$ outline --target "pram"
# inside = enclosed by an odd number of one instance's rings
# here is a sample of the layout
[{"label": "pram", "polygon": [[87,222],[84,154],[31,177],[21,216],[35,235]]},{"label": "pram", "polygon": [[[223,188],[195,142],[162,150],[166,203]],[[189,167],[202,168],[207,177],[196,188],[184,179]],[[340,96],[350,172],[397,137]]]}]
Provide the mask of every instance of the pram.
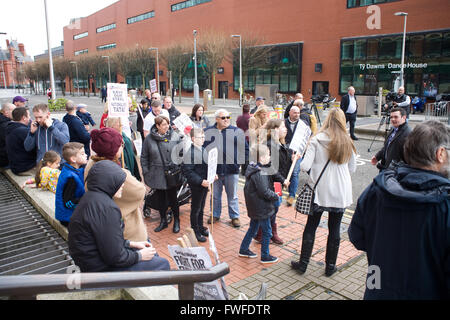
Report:
[{"label": "pram", "polygon": [[[186,179],[184,179],[183,183],[178,190],[177,195],[178,206],[180,207],[190,202],[191,196],[191,190],[188,184]],[[144,217],[150,217],[151,209],[159,210],[159,205],[150,199],[153,195],[154,191],[152,188],[145,197],[145,202],[143,210],[144,212]],[[167,212],[169,223],[170,223],[172,216],[172,211],[170,208]]]}]

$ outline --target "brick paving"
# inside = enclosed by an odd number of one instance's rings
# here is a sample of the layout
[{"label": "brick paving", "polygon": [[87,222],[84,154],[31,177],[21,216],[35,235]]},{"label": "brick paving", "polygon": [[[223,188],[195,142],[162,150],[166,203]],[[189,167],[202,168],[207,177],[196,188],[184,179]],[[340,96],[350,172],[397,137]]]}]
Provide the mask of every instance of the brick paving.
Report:
[{"label": "brick paving", "polygon": [[[249,249],[258,254],[258,258],[254,259],[239,257],[238,253],[241,242],[247,232],[250,220],[247,215],[241,181],[238,193],[239,199],[241,228],[234,228],[231,223],[224,194],[221,220],[213,225],[213,235],[221,262],[226,262],[230,268],[230,272],[225,278],[226,285],[231,299],[236,299],[241,292],[252,298],[257,295],[263,282],[268,283],[267,300],[355,300],[362,299],[364,292],[367,267],[366,257],[364,253],[355,249],[348,239],[347,230],[351,217],[345,214],[341,230],[341,244],[337,261],[338,270],[330,279],[324,275],[327,234],[327,213],[323,215],[322,222],[317,230],[315,242],[310,264],[306,273],[302,276],[290,268],[290,261],[299,258],[302,234],[307,220],[306,216],[299,214],[295,217],[295,210],[291,207],[287,207],[284,201],[277,215],[278,234],[284,241],[283,245],[270,244],[270,254],[279,258],[278,263],[270,264],[260,264],[260,245],[253,240]],[[160,256],[167,258],[170,262],[172,269],[176,267],[168,252],[167,245],[177,245],[176,240],[190,224],[190,203],[180,208],[181,231],[178,235],[172,232],[172,222],[167,229],[159,233],[153,231],[159,224],[159,212],[153,211],[151,216],[145,219],[149,235]],[[205,206],[205,226],[211,227],[206,221],[210,213],[209,200]],[[201,245],[209,250],[209,241]],[[213,255],[210,253],[213,262]]]}]

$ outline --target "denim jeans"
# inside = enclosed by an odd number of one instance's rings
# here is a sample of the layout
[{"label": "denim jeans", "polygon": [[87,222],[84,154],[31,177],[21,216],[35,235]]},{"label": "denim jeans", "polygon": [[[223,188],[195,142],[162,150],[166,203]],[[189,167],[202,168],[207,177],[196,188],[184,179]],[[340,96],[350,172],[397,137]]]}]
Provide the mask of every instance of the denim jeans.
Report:
[{"label": "denim jeans", "polygon": [[257,232],[260,226],[262,229],[261,256],[261,258],[268,257],[269,253],[269,244],[272,237],[272,230],[270,222],[270,218],[262,220],[257,220],[251,219],[249,228],[241,244],[240,249],[241,251],[248,250],[253,237],[256,236]]},{"label": "denim jeans", "polygon": [[282,196],[280,196],[278,201],[275,204],[275,210],[274,214],[270,217],[271,226],[272,225],[275,223],[276,223],[276,217],[279,210],[280,205],[281,207],[282,201]]},{"label": "denim jeans", "polygon": [[297,160],[297,161],[292,174],[289,187],[289,196],[295,198],[298,186],[299,180],[300,168],[300,164],[302,160],[302,159]]},{"label": "denim jeans", "polygon": [[222,203],[222,199],[223,187],[225,187],[225,191],[227,195],[228,211],[230,219],[239,218],[239,207],[237,191],[239,176],[238,174],[232,174],[228,175],[219,175],[219,179],[213,183],[213,198],[214,202],[213,207],[213,216],[219,219],[221,215]]}]

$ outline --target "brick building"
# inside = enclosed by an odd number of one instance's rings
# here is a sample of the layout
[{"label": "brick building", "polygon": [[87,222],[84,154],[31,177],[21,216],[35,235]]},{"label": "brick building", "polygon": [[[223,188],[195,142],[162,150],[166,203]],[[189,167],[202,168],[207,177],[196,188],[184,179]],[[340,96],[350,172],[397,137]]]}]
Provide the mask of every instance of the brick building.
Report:
[{"label": "brick building", "polygon": [[[246,91],[253,90],[256,84],[278,84],[281,92],[290,93],[301,92],[308,98],[313,94],[327,92],[335,96],[344,94],[349,84],[355,86],[357,94],[374,95],[380,86],[391,90],[400,69],[404,18],[393,14],[402,11],[408,13],[407,23],[405,80],[407,94],[434,97],[437,93],[450,92],[450,22],[448,15],[450,4],[449,0],[321,0],[309,1],[287,0],[275,2],[268,0],[171,0],[167,1],[145,0],[121,0],[87,17],[78,19],[64,29],[65,56],[70,58],[80,54],[93,53],[108,54],[109,50],[144,45],[162,48],[170,42],[188,36],[192,37],[192,30],[198,30],[198,38],[209,28],[220,29],[231,35],[252,32],[265,36],[266,45],[273,47],[266,60],[266,65],[248,72],[243,80]],[[216,75],[216,95],[221,97],[224,93],[230,98],[237,98],[239,94],[239,66],[223,61],[223,73]],[[188,69],[183,80],[183,90],[192,93],[193,71]],[[162,65],[161,90],[167,88],[167,72]],[[207,86],[205,75],[199,74],[200,91]],[[131,78],[126,80],[132,88],[139,85]],[[119,76],[115,81],[125,81]]]},{"label": "brick building", "polygon": [[0,48],[0,88],[14,88],[14,86],[25,85],[24,77],[20,77],[23,73],[22,69],[25,63],[33,62],[32,58],[26,54],[25,47],[23,43],[19,43],[15,40],[10,41],[6,39],[6,49],[4,50]]}]

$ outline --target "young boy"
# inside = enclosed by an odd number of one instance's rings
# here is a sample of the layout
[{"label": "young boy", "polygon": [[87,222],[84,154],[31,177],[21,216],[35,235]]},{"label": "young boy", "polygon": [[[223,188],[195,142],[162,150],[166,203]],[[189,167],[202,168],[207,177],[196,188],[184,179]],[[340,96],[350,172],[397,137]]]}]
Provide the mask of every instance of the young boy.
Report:
[{"label": "young boy", "polygon": [[76,114],[82,121],[88,131],[89,131],[90,128],[89,125],[95,126],[96,124],[91,115],[86,109],[87,105],[83,104],[78,104],[77,106],[77,110]]},{"label": "young boy", "polygon": [[195,128],[191,130],[190,135],[193,143],[188,151],[186,152],[184,161],[182,166],[182,170],[190,186],[192,195],[190,221],[191,219],[191,226],[195,233],[196,237],[199,242],[206,242],[205,236],[209,236],[208,229],[203,226],[203,213],[209,186],[207,179],[208,171],[208,166],[205,160],[207,157],[205,149],[203,146],[205,138],[205,135],[202,129]]},{"label": "young boy", "polygon": [[63,165],[58,181],[55,198],[55,217],[63,225],[67,228],[73,212],[81,198],[85,194],[84,181],[84,166],[87,162],[87,156],[86,156],[83,144],[76,142],[72,142],[64,145],[62,153],[63,157],[66,161]]},{"label": "young boy", "polygon": [[260,226],[262,230],[261,255],[261,263],[270,263],[277,262],[278,258],[271,256],[269,252],[269,245],[272,234],[270,218],[275,211],[275,203],[279,200],[279,195],[274,192],[274,176],[269,175],[265,172],[270,165],[270,149],[265,145],[254,145],[251,149],[252,159],[257,159],[258,163],[250,163],[245,173],[246,180],[244,188],[244,193],[248,216],[251,219],[249,228],[240,246],[239,256],[243,257],[254,258],[258,256],[249,249],[252,239],[256,234]]}]

